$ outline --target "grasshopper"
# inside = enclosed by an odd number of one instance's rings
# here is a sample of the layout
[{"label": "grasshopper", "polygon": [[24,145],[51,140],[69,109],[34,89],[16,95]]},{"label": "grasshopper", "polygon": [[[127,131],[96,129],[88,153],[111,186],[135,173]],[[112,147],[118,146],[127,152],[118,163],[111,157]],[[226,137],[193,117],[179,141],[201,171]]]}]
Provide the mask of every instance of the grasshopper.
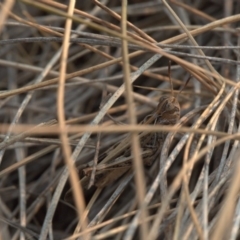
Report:
[{"label": "grasshopper", "polygon": [[[102,188],[115,181],[118,179],[132,168],[131,143],[131,138],[129,134],[121,142],[116,144],[106,152],[99,156],[99,163],[96,167],[96,171],[94,183],[93,185],[97,187]],[[171,85],[171,95],[164,95],[160,97],[158,104],[151,114],[147,115],[144,119],[140,124],[152,124],[171,125],[175,125],[178,121],[180,117],[180,106],[176,96],[174,96],[172,83],[170,73],[170,63],[168,71]],[[167,135],[167,132],[163,132],[149,133],[143,132],[139,134],[140,144],[142,151],[142,157],[144,166],[151,166],[156,159],[160,154],[164,142]],[[92,165],[87,167],[82,170],[85,176],[82,180],[81,178],[81,183],[84,188],[88,188],[90,177],[93,169]],[[192,76],[190,76],[178,94],[181,92]],[[68,191],[67,195],[70,193]]]}]

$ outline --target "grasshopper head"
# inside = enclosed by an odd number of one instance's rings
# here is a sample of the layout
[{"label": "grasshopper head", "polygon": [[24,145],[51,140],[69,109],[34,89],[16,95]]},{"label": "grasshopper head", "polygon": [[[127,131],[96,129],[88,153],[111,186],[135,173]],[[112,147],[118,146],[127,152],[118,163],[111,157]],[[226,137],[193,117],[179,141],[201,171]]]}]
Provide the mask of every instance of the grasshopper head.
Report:
[{"label": "grasshopper head", "polygon": [[170,96],[163,96],[159,99],[159,103],[157,109],[158,114],[160,118],[160,123],[163,124],[174,124],[179,120],[180,116],[180,106],[178,101],[176,97]]}]

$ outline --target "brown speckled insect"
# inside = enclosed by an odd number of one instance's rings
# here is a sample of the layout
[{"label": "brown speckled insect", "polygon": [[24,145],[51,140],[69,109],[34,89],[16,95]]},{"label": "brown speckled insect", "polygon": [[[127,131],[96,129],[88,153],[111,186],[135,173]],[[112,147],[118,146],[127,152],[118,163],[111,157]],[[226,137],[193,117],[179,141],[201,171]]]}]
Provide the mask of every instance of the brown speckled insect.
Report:
[{"label": "brown speckled insect", "polygon": [[[101,166],[100,162],[96,173],[94,186],[99,187],[104,187],[109,184],[121,177],[126,172],[131,169],[132,165],[131,149],[130,146],[129,137],[123,141],[108,152],[105,159],[110,155],[111,151],[117,152],[106,164]],[[173,89],[171,96],[161,96],[157,107],[152,113],[145,117],[141,124],[151,124],[172,125],[176,124],[180,117],[180,106],[177,97],[173,96]],[[166,137],[167,133],[163,132],[140,134],[140,142],[142,150],[142,154],[143,164],[146,166],[151,166],[161,151],[162,146]],[[92,167],[83,169],[83,171],[86,177],[82,182],[83,186],[86,186],[89,181],[89,178],[91,174]],[[122,143],[129,143],[124,150],[121,145],[125,145]],[[170,73],[170,63],[169,66],[169,78],[172,86],[172,84]]]},{"label": "brown speckled insect", "polygon": [[[107,152],[106,152],[99,157],[99,164],[97,165],[95,178],[94,185],[100,188],[104,187],[118,179],[125,173],[132,168],[132,160],[130,142],[130,138],[128,135],[124,140],[114,146]],[[160,97],[158,105],[154,111],[150,114],[145,117],[141,124],[151,124],[172,125],[176,124],[180,117],[180,107],[179,103],[177,99],[173,94],[173,86],[172,89],[172,93],[170,96],[166,95]],[[166,137],[167,133],[163,132],[158,132],[156,133],[140,133],[139,137],[142,150],[142,154],[143,164],[146,166],[151,166],[161,152],[162,146]],[[92,170],[92,165],[82,170],[85,176],[81,181],[84,188],[88,187],[89,182]],[[170,73],[170,64],[169,67],[169,78],[172,86],[172,84]],[[188,80],[185,85],[187,84]]]}]

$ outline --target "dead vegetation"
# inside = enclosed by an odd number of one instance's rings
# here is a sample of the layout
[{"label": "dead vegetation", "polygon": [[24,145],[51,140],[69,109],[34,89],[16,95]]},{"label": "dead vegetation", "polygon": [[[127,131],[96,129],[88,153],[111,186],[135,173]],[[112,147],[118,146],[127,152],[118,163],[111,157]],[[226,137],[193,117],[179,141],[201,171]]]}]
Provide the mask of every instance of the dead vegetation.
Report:
[{"label": "dead vegetation", "polygon": [[[239,1],[228,0],[220,1],[193,0],[175,1],[95,0],[91,1],[5,0],[0,5],[0,119],[1,123],[0,162],[0,227],[1,239],[125,239],[176,239],[238,239],[240,218],[239,175],[240,168],[238,147],[240,138],[239,103],[240,58]],[[166,95],[176,98],[181,107],[180,119],[176,125],[166,125],[163,110],[154,116],[161,95]],[[157,136],[164,138],[159,147],[161,151],[151,166],[145,165],[146,153],[141,148],[144,134],[151,137],[151,144],[155,144]],[[171,60],[171,84],[168,71],[169,60]],[[111,174],[103,180],[101,173]],[[184,86],[190,75],[192,79]],[[152,150],[147,143],[147,152]],[[148,124],[138,124],[143,121]]]}]

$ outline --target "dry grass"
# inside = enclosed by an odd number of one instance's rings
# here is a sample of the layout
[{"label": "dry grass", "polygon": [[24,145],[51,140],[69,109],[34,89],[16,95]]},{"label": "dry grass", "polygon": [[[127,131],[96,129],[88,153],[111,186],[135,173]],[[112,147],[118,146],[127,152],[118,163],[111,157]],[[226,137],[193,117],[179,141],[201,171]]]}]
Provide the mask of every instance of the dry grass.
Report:
[{"label": "dry grass", "polygon": [[[137,239],[238,239],[240,219],[239,176],[240,167],[239,160],[240,119],[239,104],[240,57],[239,2],[231,0],[219,1],[167,0],[157,1],[107,1],[71,1],[27,0],[16,1],[5,0],[0,5],[0,119],[1,123],[0,162],[0,229],[1,239],[122,239],[126,240]],[[93,186],[88,190],[79,184],[79,179],[85,179],[81,170],[93,161],[97,163],[99,156],[118,142],[132,149],[133,171],[128,172],[118,180],[101,189]],[[191,74],[191,80],[178,97],[181,108],[181,118],[176,126],[152,125],[141,125],[137,124],[156,108],[160,94],[171,94],[168,72],[168,60],[172,62],[171,73],[175,96]],[[160,155],[150,168],[144,168],[139,141],[139,132],[158,132],[168,132]],[[94,165],[92,176],[93,181],[98,166]]]}]

